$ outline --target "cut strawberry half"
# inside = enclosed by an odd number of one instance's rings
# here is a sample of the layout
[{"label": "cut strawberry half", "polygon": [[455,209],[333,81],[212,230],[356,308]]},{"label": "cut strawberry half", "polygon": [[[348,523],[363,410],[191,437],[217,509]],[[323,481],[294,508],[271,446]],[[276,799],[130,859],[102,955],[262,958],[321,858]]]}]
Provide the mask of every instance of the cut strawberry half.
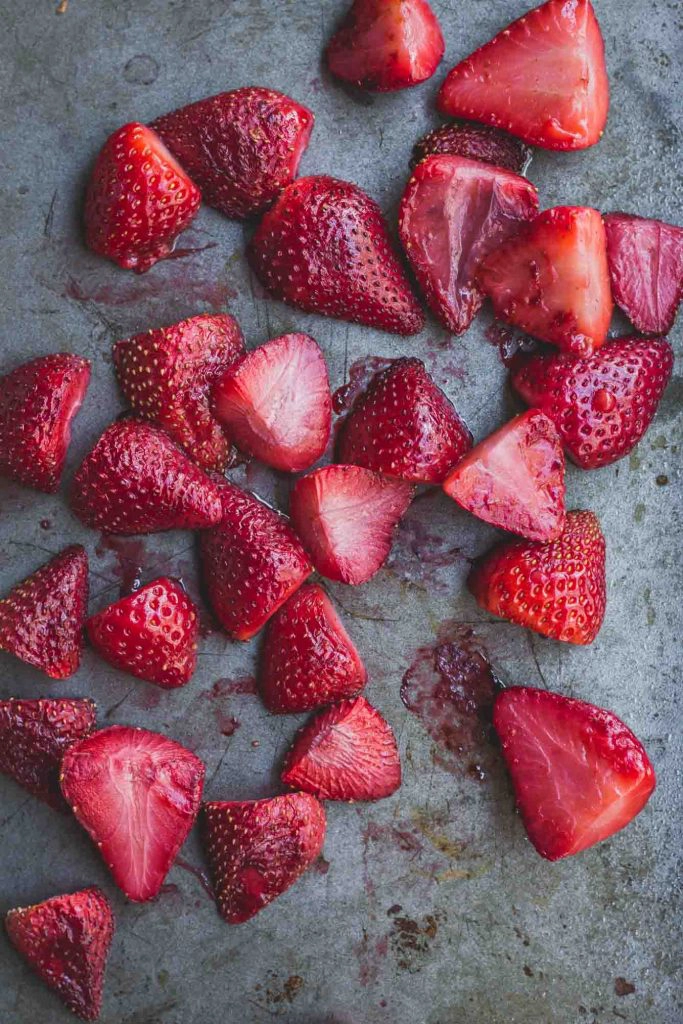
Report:
[{"label": "cut strawberry half", "polygon": [[605,215],[604,220],[607,238],[607,250],[613,295],[616,302],[637,329],[646,333],[662,334],[671,330],[683,292],[683,228],[655,220],[616,212]]},{"label": "cut strawberry half", "polygon": [[412,150],[411,169],[427,157],[434,155],[451,155],[479,161],[505,169],[517,175],[524,175],[531,160],[531,149],[518,139],[498,129],[470,122],[463,121],[449,123],[431,131],[416,143]]}]

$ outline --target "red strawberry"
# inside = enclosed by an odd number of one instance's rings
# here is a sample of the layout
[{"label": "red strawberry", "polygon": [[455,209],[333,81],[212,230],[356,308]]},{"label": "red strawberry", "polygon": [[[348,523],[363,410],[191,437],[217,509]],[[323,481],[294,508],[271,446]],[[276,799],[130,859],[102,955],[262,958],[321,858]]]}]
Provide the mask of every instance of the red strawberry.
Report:
[{"label": "red strawberry", "polygon": [[65,809],[58,782],[60,763],[64,752],[70,744],[91,732],[95,725],[96,709],[93,701],[86,699],[58,699],[26,700],[10,699],[0,701],[0,772],[9,776],[35,796],[56,809]]},{"label": "red strawberry", "polygon": [[237,322],[227,314],[201,314],[167,327],[148,331],[116,343],[113,350],[114,362],[121,389],[137,415],[160,426],[204,469],[224,470],[230,459],[230,441],[209,409],[209,389],[232,362],[244,352],[243,336]]},{"label": "red strawberry", "polygon": [[292,886],[320,855],[324,841],[326,821],[324,808],[315,798],[305,793],[291,793],[272,798],[252,801],[209,802],[204,805],[205,846],[214,881],[219,912],[229,924],[238,924],[247,921]]},{"label": "red strawberry", "polygon": [[483,259],[517,230],[521,222],[531,219],[537,213],[538,203],[536,188],[525,179],[502,169],[458,156],[430,156],[418,165],[408,183],[401,202],[399,217],[399,231],[401,240],[419,284],[430,307],[446,328],[457,334],[464,333],[485,300],[475,278],[476,272]]},{"label": "red strawberry", "polygon": [[301,537],[317,571],[331,579],[351,584],[360,584],[368,581],[383,565],[390,551],[394,529],[409,505],[413,495],[413,487],[404,481],[388,479],[361,467],[346,465],[330,465],[317,470],[298,480],[291,494],[290,511],[293,525]]},{"label": "red strawberry", "polygon": [[205,769],[203,763],[191,752],[164,735],[142,729],[116,725],[98,731],[71,746],[64,755],[60,780],[63,794],[77,819],[97,845],[116,882],[130,900],[145,901],[156,896],[194,822],[200,805]]},{"label": "red strawberry", "polygon": [[416,143],[412,150],[411,168],[430,155],[451,155],[484,162],[520,175],[524,174],[531,160],[531,149],[518,139],[498,129],[469,122],[451,122],[431,131]]},{"label": "red strawberry", "polygon": [[547,691],[524,687],[503,690],[498,696],[494,708],[494,723],[512,779],[517,803],[530,839],[539,854],[552,861],[575,854],[607,838],[626,826],[644,807],[655,788],[655,773],[642,744],[615,714],[595,705]]},{"label": "red strawberry", "polygon": [[254,636],[311,573],[312,569],[301,543],[285,517],[253,496],[226,481],[220,488],[222,503],[222,519],[216,527],[200,536],[200,552],[205,586],[212,609],[223,629],[235,639],[247,640]]},{"label": "red strawberry", "polygon": [[300,332],[277,337],[245,355],[223,374],[213,390],[214,412],[242,451],[279,470],[297,472],[307,468],[321,457],[326,448],[331,428],[331,397],[326,363],[322,352],[313,338]]},{"label": "red strawberry", "polygon": [[407,278],[390,242],[386,224],[378,205],[356,185],[325,176],[300,178],[284,190],[270,211],[265,214],[251,241],[248,254],[252,268],[265,288],[275,297],[305,311],[319,313],[404,335],[419,333],[424,324],[424,316],[412,292]]},{"label": "red strawberry", "polygon": [[613,295],[616,302],[639,331],[658,334],[666,333],[673,325],[683,292],[683,228],[655,220],[619,213],[609,213],[604,218],[607,240],[607,250]]},{"label": "red strawberry", "polygon": [[312,793],[322,799],[349,801],[369,801],[387,797],[397,790],[401,782],[401,765],[394,732],[380,714],[362,695],[351,700],[345,700],[318,713],[299,731],[288,754],[282,775],[283,782],[292,787]]},{"label": "red strawberry", "polygon": [[468,581],[469,586],[479,604],[490,613],[533,630],[552,639],[583,645],[592,643],[601,628],[606,602],[605,562],[605,542],[596,515],[587,511],[567,512],[565,530],[557,540],[544,544],[522,540],[504,541],[488,553],[474,569]]},{"label": "red strawberry", "polygon": [[108,138],[95,163],[87,190],[85,212],[86,242],[93,251],[112,260],[124,268],[143,273],[172,252],[178,235],[188,227],[199,209],[201,193],[154,132],[140,123],[133,122],[123,126]]},{"label": "red strawberry", "polygon": [[604,43],[590,0],[549,0],[513,23],[451,70],[441,88],[437,102],[441,113],[481,121],[507,130],[531,144],[554,150],[583,149],[598,142],[605,127],[609,102],[609,89],[604,56]]},{"label": "red strawberry", "polygon": [[102,1003],[103,983],[107,960],[115,928],[115,922],[109,901],[99,887],[90,887],[74,893],[57,896],[30,907],[10,910],[6,915],[5,924],[10,941],[44,983],[55,992],[75,1015],[87,1021],[99,1019]]},{"label": "red strawberry", "polygon": [[516,417],[473,448],[446,478],[443,486],[446,493],[464,508],[484,521],[532,540],[545,542],[554,540],[562,533],[565,523],[565,462],[560,439],[552,420],[538,410],[530,410]]},{"label": "red strawberry", "polygon": [[382,92],[398,90],[421,83],[433,75],[444,54],[444,40],[438,21],[427,0],[355,0],[345,18],[327,46],[326,55],[330,71],[339,78],[366,89]]},{"label": "red strawberry", "polygon": [[318,584],[308,584],[301,587],[275,614],[268,625],[261,663],[260,683],[263,700],[269,710],[276,714],[306,711],[357,694],[367,682],[367,673],[359,654],[325,591]]},{"label": "red strawberry", "polygon": [[133,420],[124,420],[110,424],[82,463],[74,479],[71,501],[72,511],[86,526],[113,534],[132,534],[149,533],[172,529],[204,529],[217,523],[221,516],[220,494],[217,485],[190,460],[165,432],[150,424]]},{"label": "red strawberry", "polygon": [[402,357],[374,376],[367,389],[359,395],[343,425],[338,444],[339,462],[359,465],[383,474],[418,483],[440,483],[450,468],[461,459],[472,443],[471,435],[447,397],[436,385],[420,360]]},{"label": "red strawberry", "polygon": [[66,548],[18,585],[0,603],[0,647],[55,679],[65,679],[75,673],[79,667],[82,644],[82,631],[87,612],[88,592],[88,557],[83,547],[76,545]]},{"label": "red strawberry", "polygon": [[59,485],[71,436],[71,424],[81,405],[90,380],[90,362],[67,352],[37,358],[18,367],[0,379],[0,476],[17,480],[23,484],[50,493],[56,491]]},{"label": "red strawberry", "polygon": [[584,207],[557,207],[543,212],[487,257],[479,268],[478,279],[482,288],[491,298],[496,316],[562,349],[584,356],[602,345],[606,337],[613,309],[606,254],[606,238],[602,218],[596,210]]},{"label": "red strawberry", "polygon": [[628,454],[643,436],[653,418],[673,368],[673,353],[667,340],[627,337],[608,340],[598,351],[586,357],[574,357],[565,353],[538,353],[517,357],[511,373],[512,385],[528,404],[541,410],[553,420],[570,458],[584,470],[610,464]]}]

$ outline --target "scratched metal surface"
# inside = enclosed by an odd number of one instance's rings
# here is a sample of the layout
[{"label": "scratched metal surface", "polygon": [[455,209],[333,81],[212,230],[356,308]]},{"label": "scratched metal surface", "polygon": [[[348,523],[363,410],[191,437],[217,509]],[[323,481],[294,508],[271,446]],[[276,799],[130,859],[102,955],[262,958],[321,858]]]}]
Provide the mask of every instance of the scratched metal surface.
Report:
[{"label": "scratched metal surface", "polygon": [[[165,893],[151,906],[125,904],[81,829],[0,779],[0,911],[91,883],[101,883],[113,900],[118,922],[106,987],[102,1024],[254,1024],[274,1018],[289,1024],[486,1024],[619,1021],[671,1024],[683,1018],[674,978],[681,951],[676,908],[681,786],[678,645],[681,629],[677,521],[680,380],[673,380],[648,436],[630,458],[598,473],[567,472],[570,506],[594,508],[602,520],[609,551],[609,601],[603,631],[589,650],[559,645],[482,615],[464,587],[469,560],[490,546],[495,532],[467,517],[437,492],[412,506],[387,567],[363,589],[330,587],[369,666],[369,693],[398,734],[406,779],[395,798],[367,807],[330,806],[325,861],[254,922],[235,929],[222,924],[194,875],[174,867]],[[114,339],[207,309],[227,309],[238,317],[252,345],[285,330],[309,330],[326,350],[334,387],[342,384],[348,367],[369,355],[418,354],[480,438],[514,410],[497,352],[484,338],[485,316],[460,340],[451,341],[431,319],[420,337],[409,340],[300,314],[267,299],[251,281],[243,257],[246,229],[204,208],[181,245],[215,246],[136,278],[87,253],[80,242],[79,215],[87,166],[108,133],[127,119],[149,120],[165,110],[226,88],[259,83],[285,90],[314,109],[317,124],[301,170],[347,177],[368,189],[394,220],[412,142],[436,122],[431,100],[447,68],[526,8],[526,0],[435,1],[449,49],[435,80],[414,90],[386,97],[356,97],[331,82],[320,67],[321,44],[347,1],[188,0],[72,0],[61,17],[50,0],[22,4],[3,0],[0,51],[2,150],[1,369],[53,350],[73,350],[93,360],[93,380],[70,454],[70,470],[120,409],[109,353]],[[492,749],[473,752],[486,769],[486,782],[474,780],[401,703],[400,681],[421,648],[449,631],[448,620],[472,624],[500,677],[509,682],[546,686],[614,708],[643,738],[658,770],[659,786],[646,811],[626,832],[577,858],[550,866],[534,854],[513,811],[509,785]],[[583,155],[536,155],[530,171],[545,206],[568,201],[680,220],[680,62],[681,5],[663,0],[596,0],[607,47],[613,106],[604,141]],[[210,798],[259,797],[277,792],[277,766],[298,724],[295,718],[269,718],[246,682],[255,672],[258,643],[237,647],[214,632],[202,640],[198,674],[185,690],[168,694],[124,676],[86,652],[78,675],[57,685],[8,656],[0,655],[0,693],[4,696],[93,695],[102,720],[163,730],[196,750],[206,762]],[[192,536],[182,533],[147,537],[141,544],[108,551],[70,516],[62,494],[49,498],[3,482],[0,486],[0,583],[3,592],[68,543],[83,542],[91,557],[93,610],[117,596],[126,561],[141,561],[145,579],[165,571],[196,579]],[[32,977],[2,937],[0,941],[0,1020],[5,1024],[55,1024],[72,1018]],[[255,466],[246,482],[265,497],[286,500],[283,483]],[[194,835],[182,853],[188,863],[202,864]]]}]

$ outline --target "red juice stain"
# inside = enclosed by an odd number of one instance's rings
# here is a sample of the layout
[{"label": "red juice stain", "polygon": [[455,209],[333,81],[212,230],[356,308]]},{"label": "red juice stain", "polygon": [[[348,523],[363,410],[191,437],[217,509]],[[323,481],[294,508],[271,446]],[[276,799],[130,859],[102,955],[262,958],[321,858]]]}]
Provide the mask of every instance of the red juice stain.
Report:
[{"label": "red juice stain", "polygon": [[352,407],[358,395],[365,390],[375,374],[391,366],[396,360],[388,358],[373,356],[368,356],[353,363],[349,369],[349,381],[333,392],[332,401],[334,412],[339,415],[348,412]]},{"label": "red juice stain", "polygon": [[169,883],[162,885],[159,891],[159,896],[164,895],[174,895],[179,893],[180,891],[178,886],[172,883]]},{"label": "red juice stain", "polygon": [[203,890],[211,900],[215,900],[215,895],[213,887],[209,878],[206,872],[186,861],[182,857],[177,857],[174,863],[175,866],[194,876],[199,882]]},{"label": "red juice stain", "polygon": [[216,681],[206,695],[209,700],[217,702],[214,708],[214,715],[218,728],[222,735],[230,737],[239,729],[241,724],[240,720],[230,713],[229,709],[222,702],[233,696],[239,696],[256,693],[256,679],[250,675],[232,679],[228,678],[222,678]]},{"label": "red juice stain", "polygon": [[312,866],[312,870],[321,875],[326,875],[329,871],[330,866],[330,862],[325,859],[321,854],[317,859]]},{"label": "red juice stain", "polygon": [[537,342],[528,336],[520,333],[510,326],[494,320],[484,332],[488,341],[498,349],[501,360],[506,367],[514,366],[517,355],[534,351],[537,347]]},{"label": "red juice stain", "polygon": [[120,580],[120,595],[123,597],[137,590],[141,585],[141,580],[146,553],[144,541],[139,539],[124,538],[102,534],[95,550],[98,557],[102,558],[107,553],[112,553],[116,563],[116,573]]},{"label": "red juice stain", "polygon": [[39,524],[42,530],[48,530],[52,528],[52,523],[50,519],[45,518],[41,520]]},{"label": "red juice stain", "polygon": [[159,273],[135,277],[129,275],[117,282],[82,279],[78,280],[69,276],[62,289],[62,296],[80,302],[87,302],[110,307],[130,306],[164,298],[170,294],[182,295],[186,304],[193,302],[204,305],[212,310],[222,310],[230,298],[238,294],[226,281],[221,279],[209,268],[196,264],[185,264],[178,262],[165,268],[160,265]]}]

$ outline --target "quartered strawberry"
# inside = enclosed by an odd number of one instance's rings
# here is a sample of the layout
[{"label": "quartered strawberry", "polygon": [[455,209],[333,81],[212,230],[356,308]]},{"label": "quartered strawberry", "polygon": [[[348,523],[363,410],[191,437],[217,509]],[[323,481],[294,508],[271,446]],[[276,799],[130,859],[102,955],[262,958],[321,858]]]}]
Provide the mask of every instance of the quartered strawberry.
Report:
[{"label": "quartered strawberry", "polygon": [[300,159],[308,144],[314,121],[312,112],[286,95],[270,89],[255,87],[246,87],[222,93],[190,104],[157,119],[152,126],[202,191],[202,200],[232,218],[245,218],[261,213],[296,176]]},{"label": "quartered strawberry", "polygon": [[291,333],[274,339],[250,352],[237,361],[220,378],[213,389],[213,406],[215,414],[242,451],[279,470],[296,472],[306,469],[321,457],[326,448],[331,428],[331,398],[327,368],[324,356],[315,340],[307,334]]},{"label": "quartered strawberry", "polygon": [[242,333],[235,319],[226,314],[200,314],[167,327],[154,329],[117,342],[113,349],[114,363],[121,389],[136,415],[160,425],[202,469],[225,470],[231,454],[230,440],[210,410],[209,397],[211,387],[222,374],[245,350]]},{"label": "quartered strawberry", "polygon": [[55,679],[65,679],[76,672],[80,663],[83,626],[87,612],[88,592],[88,559],[85,549],[78,544],[66,548],[18,585],[0,603],[0,647]]},{"label": "quartered strawberry", "polygon": [[218,486],[157,426],[134,420],[116,421],[107,428],[81,465],[74,479],[71,497],[72,512],[87,526],[111,534],[142,534],[174,529],[206,529],[221,519],[221,504]]},{"label": "quartered strawberry", "polygon": [[325,591],[318,584],[305,584],[279,610],[269,621],[261,660],[260,679],[261,695],[269,711],[277,714],[302,712],[355,695],[363,688],[367,680],[367,673],[359,654]]},{"label": "quartered strawberry", "polygon": [[382,92],[398,90],[421,83],[433,75],[444,54],[444,39],[437,19],[427,0],[355,0],[345,18],[327,46],[326,57],[330,71],[337,77],[362,88]]},{"label": "quartered strawberry", "polygon": [[475,567],[468,581],[469,587],[479,604],[490,613],[533,630],[552,639],[583,645],[592,643],[599,631],[604,617],[606,598],[605,559],[605,541],[596,516],[588,511],[567,512],[565,530],[558,539],[545,544],[523,540],[506,541],[493,548]]},{"label": "quartered strawberry", "polygon": [[200,538],[200,552],[204,584],[213,612],[224,630],[235,639],[247,640],[254,636],[313,571],[302,545],[286,518],[251,494],[243,491],[227,481],[221,484],[222,519],[216,527],[203,533]]},{"label": "quartered strawberry", "polygon": [[420,287],[431,309],[448,330],[460,335],[467,329],[484,301],[484,296],[476,280],[476,272],[483,259],[517,230],[521,223],[534,217],[538,209],[537,189],[524,178],[500,168],[458,156],[438,155],[426,158],[414,170],[402,198],[399,215],[399,231],[401,240]]},{"label": "quartered strawberry", "polygon": [[198,211],[201,198],[200,192],[162,142],[157,134],[140,123],[134,122],[123,126],[108,138],[95,163],[87,190],[85,212],[86,242],[93,251],[114,261],[122,267],[140,273],[147,271],[158,261],[169,256],[175,245],[178,235],[188,227]]},{"label": "quartered strawberry", "polygon": [[264,215],[250,243],[248,254],[251,266],[264,287],[276,298],[305,311],[323,314],[404,335],[418,334],[424,324],[424,317],[397,256],[392,247],[384,218],[377,203],[355,185],[326,176],[300,178],[285,189],[271,209]]},{"label": "quartered strawberry", "polygon": [[610,464],[628,454],[644,435],[655,414],[673,368],[673,353],[666,339],[627,337],[607,340],[597,352],[585,357],[575,357],[565,353],[534,353],[516,358],[511,371],[511,383],[527,404],[539,409],[553,420],[569,457],[582,469],[591,469]]},{"label": "quartered strawberry", "polygon": [[349,801],[369,801],[387,797],[397,790],[401,782],[401,764],[395,737],[391,727],[362,695],[354,699],[342,701],[318,713],[299,731],[287,756],[282,775],[283,782],[294,788],[309,792],[321,799]]},{"label": "quartered strawberry", "polygon": [[484,521],[532,540],[547,542],[554,540],[562,533],[565,523],[565,462],[561,442],[551,418],[536,410],[529,410],[513,419],[473,448],[447,477],[443,485],[445,492],[465,509]]},{"label": "quartered strawberry", "polygon": [[418,483],[440,483],[450,468],[458,462],[472,445],[471,435],[447,397],[436,385],[419,359],[402,357],[374,376],[366,390],[360,393],[342,427],[337,447],[339,462],[359,465],[383,474]]},{"label": "quartered strawberry", "polygon": [[12,944],[46,985],[51,988],[75,1015],[86,1021],[97,1020],[101,1011],[106,964],[115,928],[115,921],[109,901],[99,887],[91,887],[70,894],[57,896],[30,907],[10,910],[5,917],[6,930]]},{"label": "quartered strawberry", "polygon": [[525,173],[531,159],[531,149],[517,138],[498,129],[466,121],[449,123],[431,131],[416,143],[412,152],[411,165],[412,169],[425,158],[432,155],[451,155],[484,162],[520,175]]},{"label": "quartered strawberry", "polygon": [[60,780],[63,794],[77,819],[97,845],[116,883],[130,900],[145,901],[156,896],[195,820],[201,800],[205,766],[193,753],[164,735],[142,729],[115,725],[95,732],[70,747],[64,756]]},{"label": "quartered strawberry", "polygon": [[543,212],[484,259],[478,270],[478,280],[484,292],[490,296],[496,317],[576,355],[585,355],[602,345],[606,337],[613,309],[606,253],[606,236],[601,216],[596,210],[585,207],[556,207]]},{"label": "quartered strawberry", "polygon": [[575,854],[607,838],[626,826],[644,807],[655,788],[655,773],[641,742],[616,715],[595,705],[547,691],[524,687],[505,689],[498,695],[494,708],[494,723],[512,779],[517,803],[530,839],[540,856],[552,861]]},{"label": "quartered strawberry", "polygon": [[440,111],[447,115],[474,120],[505,129],[530,144],[553,150],[583,149],[598,142],[605,127],[609,102],[609,87],[605,64],[603,38],[590,0],[549,0],[513,23],[451,70],[441,88],[437,101]]},{"label": "quartered strawberry", "polygon": [[315,798],[305,793],[291,793],[268,799],[249,801],[215,801],[204,804],[204,828],[206,853],[211,867],[219,913],[229,924],[238,924],[247,921],[292,886],[320,855],[324,843],[326,820],[324,808]]},{"label": "quartered strawberry", "polygon": [[646,333],[664,334],[672,328],[683,293],[683,228],[655,220],[616,212],[605,215],[604,220],[607,239],[607,252],[613,295],[616,302],[637,329]]},{"label": "quartered strawberry", "polygon": [[298,480],[291,494],[290,511],[293,525],[303,542],[317,571],[328,578],[350,584],[360,584],[368,581],[383,565],[390,551],[394,530],[409,505],[414,493],[413,486],[403,481],[386,478],[362,467],[347,465],[330,465],[317,470]]}]

